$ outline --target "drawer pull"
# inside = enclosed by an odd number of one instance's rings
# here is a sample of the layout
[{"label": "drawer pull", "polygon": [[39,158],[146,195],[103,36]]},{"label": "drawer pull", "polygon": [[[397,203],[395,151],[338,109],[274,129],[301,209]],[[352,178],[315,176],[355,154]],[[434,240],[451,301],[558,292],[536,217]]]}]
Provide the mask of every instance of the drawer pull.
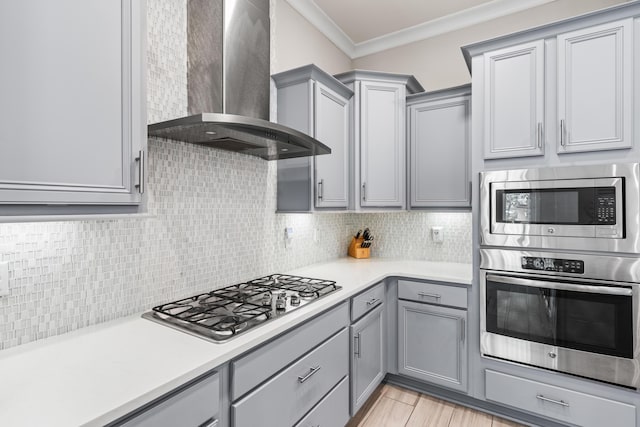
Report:
[{"label": "drawer pull", "polygon": [[306,381],[321,369],[322,368],[318,365],[319,366],[313,367],[308,371],[310,372],[303,376],[298,376],[298,382],[302,384],[303,383]]},{"label": "drawer pull", "polygon": [[145,190],[145,181],[144,183],[145,175],[145,154],[143,150],[140,150],[138,156],[134,160],[139,163],[138,174],[138,183],[134,185],[138,190],[140,194],[144,194]]},{"label": "drawer pull", "polygon": [[378,304],[381,300],[378,298],[373,298],[370,300],[366,302],[367,306],[370,306]]},{"label": "drawer pull", "polygon": [[421,297],[426,298],[433,298],[439,301],[441,299],[441,295],[437,294],[433,294],[421,292],[420,292],[417,294]]},{"label": "drawer pull", "polygon": [[569,403],[567,403],[561,400],[560,401],[548,398],[540,394],[539,394],[535,396],[537,397],[536,398],[545,402],[547,402],[559,405],[564,407],[568,407],[570,406]]},{"label": "drawer pull", "polygon": [[204,423],[201,427],[218,427],[219,424],[218,419],[210,419]]},{"label": "drawer pull", "polygon": [[357,356],[357,358],[361,358],[360,347],[360,333],[357,333],[354,337],[354,356]]}]

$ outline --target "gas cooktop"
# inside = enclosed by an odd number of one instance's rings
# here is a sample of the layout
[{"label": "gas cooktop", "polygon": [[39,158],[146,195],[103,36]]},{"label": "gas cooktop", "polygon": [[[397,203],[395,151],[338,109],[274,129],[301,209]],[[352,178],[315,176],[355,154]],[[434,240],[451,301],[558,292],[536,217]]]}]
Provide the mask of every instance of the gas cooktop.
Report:
[{"label": "gas cooktop", "polygon": [[326,295],[342,288],[332,281],[280,274],[273,274],[261,278],[211,291],[154,307],[151,311],[144,313],[143,317],[215,342],[222,342],[232,338],[252,328],[313,302]]}]

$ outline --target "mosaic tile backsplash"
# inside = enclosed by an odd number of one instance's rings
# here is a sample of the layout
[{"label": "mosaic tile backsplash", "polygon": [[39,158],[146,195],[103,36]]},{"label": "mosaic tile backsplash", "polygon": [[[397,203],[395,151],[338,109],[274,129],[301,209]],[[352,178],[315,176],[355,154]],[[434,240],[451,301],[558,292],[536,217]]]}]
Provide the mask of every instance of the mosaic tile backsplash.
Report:
[{"label": "mosaic tile backsplash", "polygon": [[[352,234],[359,228],[369,227],[376,238],[372,251],[374,256],[465,262],[471,262],[471,213],[438,213],[410,212],[374,214],[276,214],[276,163],[238,154],[182,143],[151,139],[148,148],[148,214],[129,218],[15,224],[0,224],[0,260],[9,262],[11,295],[0,299],[0,350],[140,312],[160,303],[275,272],[279,272],[344,256]],[[149,122],[186,115],[186,61],[185,0],[148,0],[149,53],[148,90]],[[435,244],[430,239],[429,228],[434,225],[444,226],[445,243]],[[294,239],[285,248],[284,227],[294,228]]]}]

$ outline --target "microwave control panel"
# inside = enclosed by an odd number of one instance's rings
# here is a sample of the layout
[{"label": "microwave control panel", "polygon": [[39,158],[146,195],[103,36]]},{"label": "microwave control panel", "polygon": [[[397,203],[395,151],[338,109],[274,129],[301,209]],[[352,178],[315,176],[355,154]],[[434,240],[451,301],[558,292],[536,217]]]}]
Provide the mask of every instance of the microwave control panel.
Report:
[{"label": "microwave control panel", "polygon": [[616,225],[616,205],[615,190],[612,188],[608,188],[597,188],[595,197],[596,221],[598,225]]},{"label": "microwave control panel", "polygon": [[580,274],[584,274],[584,261],[578,260],[572,260],[551,258],[529,257],[522,257],[521,260],[522,269],[560,272]]}]

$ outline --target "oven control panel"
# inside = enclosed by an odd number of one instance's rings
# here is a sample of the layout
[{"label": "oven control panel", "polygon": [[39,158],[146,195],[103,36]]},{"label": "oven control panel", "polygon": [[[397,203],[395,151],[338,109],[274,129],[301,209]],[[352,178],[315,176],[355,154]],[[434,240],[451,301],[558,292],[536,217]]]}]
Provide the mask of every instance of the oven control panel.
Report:
[{"label": "oven control panel", "polygon": [[521,257],[521,264],[523,269],[562,272],[580,274],[584,274],[584,262],[580,260],[572,260],[551,258],[529,257]]},{"label": "oven control panel", "polygon": [[598,193],[595,198],[596,220],[598,225],[616,225],[616,203],[615,194],[613,191],[609,192],[603,192]]}]

